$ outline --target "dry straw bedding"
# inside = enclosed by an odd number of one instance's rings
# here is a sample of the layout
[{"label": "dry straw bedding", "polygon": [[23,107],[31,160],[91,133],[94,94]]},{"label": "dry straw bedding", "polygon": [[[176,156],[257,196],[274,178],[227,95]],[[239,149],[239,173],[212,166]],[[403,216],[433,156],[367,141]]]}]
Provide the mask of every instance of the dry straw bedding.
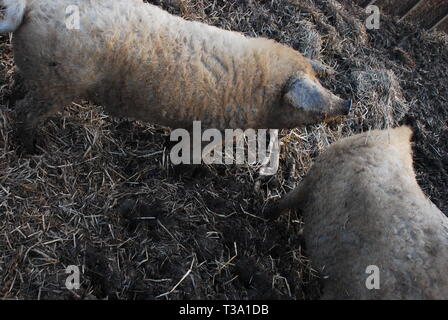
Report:
[{"label": "dry straw bedding", "polygon": [[[266,204],[294,188],[307,172],[314,158],[331,143],[344,137],[375,128],[385,128],[404,123],[411,125],[415,131],[414,158],[420,184],[425,193],[447,214],[448,159],[447,100],[448,53],[446,37],[427,33],[408,25],[396,25],[385,16],[379,31],[367,31],[363,26],[364,13],[358,8],[345,7],[336,1],[311,0],[303,1],[243,1],[167,0],[153,2],[176,14],[249,35],[273,38],[333,67],[336,73],[322,80],[325,86],[341,96],[356,101],[352,115],[342,121],[282,132],[281,168],[276,176],[265,178],[259,176],[257,168],[249,166],[220,166],[197,170],[190,176],[179,174],[166,160],[168,129],[124,119],[112,119],[99,108],[85,103],[68,105],[62,117],[54,117],[39,129],[38,155],[22,156],[15,140],[13,119],[15,102],[25,94],[13,62],[9,36],[0,37],[0,298],[129,299],[253,299],[270,298],[293,299],[317,299],[320,295],[319,275],[311,268],[302,239],[303,222],[295,211],[275,222],[264,221],[261,213]],[[69,265],[84,266],[81,290],[73,291],[64,290],[65,267]]]}]

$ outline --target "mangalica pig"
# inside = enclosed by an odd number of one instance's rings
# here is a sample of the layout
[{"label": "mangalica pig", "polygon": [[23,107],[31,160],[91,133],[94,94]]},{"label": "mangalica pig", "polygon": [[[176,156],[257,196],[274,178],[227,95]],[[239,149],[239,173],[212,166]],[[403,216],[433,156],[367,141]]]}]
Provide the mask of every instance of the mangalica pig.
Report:
[{"label": "mangalica pig", "polygon": [[333,144],[317,160],[301,185],[283,199],[273,205],[269,213],[278,213],[287,208],[300,208],[303,213],[305,243],[313,265],[324,274],[323,299],[448,299],[448,219],[423,193],[416,180],[412,162],[411,131],[407,126],[395,129],[382,131],[373,131],[347,138]]},{"label": "mangalica pig", "polygon": [[20,104],[18,118],[24,138],[31,137],[38,123],[74,100],[85,99],[101,105],[112,115],[136,119],[171,127],[190,129],[194,120],[201,120],[203,128],[232,129],[261,128],[272,129],[291,128],[320,122],[349,112],[351,103],[336,96],[323,87],[316,77],[313,66],[319,66],[291,48],[268,39],[246,37],[239,33],[221,29],[198,22],[188,21],[140,0],[0,0],[7,9],[4,20],[0,22],[0,33],[13,32],[13,45],[15,61],[25,80],[30,93]]}]

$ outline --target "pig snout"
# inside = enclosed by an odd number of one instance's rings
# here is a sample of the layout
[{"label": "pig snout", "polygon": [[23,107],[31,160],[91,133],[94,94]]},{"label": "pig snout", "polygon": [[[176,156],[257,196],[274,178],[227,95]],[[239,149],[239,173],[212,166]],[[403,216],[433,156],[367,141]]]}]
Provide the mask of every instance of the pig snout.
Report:
[{"label": "pig snout", "polygon": [[288,86],[288,89],[285,97],[289,104],[298,109],[310,112],[322,113],[333,116],[342,115],[346,115],[350,112],[352,105],[352,100],[344,100],[337,96],[327,89],[322,86],[318,81],[314,81],[306,77],[298,79],[293,79]]},{"label": "pig snout", "polygon": [[329,115],[332,116],[347,116],[350,112],[352,108],[353,103],[351,99],[347,100],[342,100],[344,99],[336,98],[338,99],[337,101],[330,109]]},{"label": "pig snout", "polygon": [[[352,105],[352,101],[342,99],[334,94],[329,90],[323,87],[317,79],[312,79],[308,77],[301,77],[299,78],[293,78],[288,84],[286,93],[284,96],[284,101],[295,110],[295,114],[287,114],[283,117],[298,118],[296,125],[298,123],[302,125],[315,124],[323,121],[328,122],[339,117],[348,115],[351,110]],[[283,121],[288,122],[288,118]]]},{"label": "pig snout", "polygon": [[350,112],[352,108],[353,103],[351,99],[345,100],[340,98],[329,91],[323,88],[326,92],[327,99],[323,108],[326,115],[326,120],[330,120],[337,117],[342,116],[347,116]]}]

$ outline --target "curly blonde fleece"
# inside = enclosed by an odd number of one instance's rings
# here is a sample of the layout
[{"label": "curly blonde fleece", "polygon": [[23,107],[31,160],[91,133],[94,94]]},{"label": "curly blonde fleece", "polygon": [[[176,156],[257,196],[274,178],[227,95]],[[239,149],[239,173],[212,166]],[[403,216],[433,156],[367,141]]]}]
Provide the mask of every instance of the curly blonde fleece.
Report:
[{"label": "curly blonde fleece", "polygon": [[[448,299],[448,219],[424,194],[416,180],[412,162],[411,131],[408,126],[384,131],[373,131],[347,138],[335,143],[318,158],[302,184],[277,204],[277,210],[296,207],[302,209],[305,225],[304,234],[308,252],[313,264],[325,275],[323,299]],[[379,268],[379,289],[367,289],[367,267],[373,265]]]},{"label": "curly blonde fleece", "polygon": [[[300,115],[296,109],[282,105],[282,96],[285,85],[291,77],[306,77],[317,83],[314,72],[308,60],[291,48],[264,38],[249,38],[238,33],[183,19],[139,0],[16,0],[20,3],[26,3],[26,12],[22,25],[15,31],[14,50],[16,63],[33,90],[39,92],[40,98],[26,104],[40,106],[27,111],[28,126],[32,127],[38,119],[45,117],[75,99],[84,98],[97,102],[113,115],[133,118],[169,126],[190,128],[193,120],[201,120],[204,127],[225,128],[286,128],[300,125]],[[70,5],[79,7],[80,30],[67,28],[66,21]]]}]

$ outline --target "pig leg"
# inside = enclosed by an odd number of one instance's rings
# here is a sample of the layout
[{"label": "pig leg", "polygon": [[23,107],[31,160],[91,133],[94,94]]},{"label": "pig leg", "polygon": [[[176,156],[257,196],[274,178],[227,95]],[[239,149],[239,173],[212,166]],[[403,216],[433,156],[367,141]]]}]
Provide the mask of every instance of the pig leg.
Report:
[{"label": "pig leg", "polygon": [[28,94],[25,98],[17,102],[16,109],[16,130],[19,141],[21,143],[25,153],[35,153],[35,138],[38,125],[45,121],[49,116],[59,111],[63,108],[63,104],[53,103],[49,100],[44,98],[37,98],[36,95]]},{"label": "pig leg", "polygon": [[270,220],[275,220],[281,216],[285,211],[292,208],[296,208],[300,206],[301,202],[305,200],[305,186],[300,187],[296,188],[281,199],[277,201],[269,203],[266,207],[264,211],[264,217]]}]

